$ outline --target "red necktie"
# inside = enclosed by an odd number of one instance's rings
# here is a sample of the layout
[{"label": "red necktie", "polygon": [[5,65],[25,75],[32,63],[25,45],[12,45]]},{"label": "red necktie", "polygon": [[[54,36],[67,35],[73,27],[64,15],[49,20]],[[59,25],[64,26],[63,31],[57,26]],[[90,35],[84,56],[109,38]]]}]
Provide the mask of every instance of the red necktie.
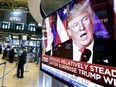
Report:
[{"label": "red necktie", "polygon": [[[80,48],[79,50],[81,53],[81,57],[83,52],[84,52],[85,48]],[[82,58],[80,58],[80,61],[82,61]]]}]

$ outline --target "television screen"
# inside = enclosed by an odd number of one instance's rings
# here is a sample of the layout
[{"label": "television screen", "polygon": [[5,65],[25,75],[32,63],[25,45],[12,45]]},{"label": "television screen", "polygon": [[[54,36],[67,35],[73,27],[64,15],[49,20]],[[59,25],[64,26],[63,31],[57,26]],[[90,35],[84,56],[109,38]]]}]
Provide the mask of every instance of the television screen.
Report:
[{"label": "television screen", "polygon": [[13,45],[20,45],[20,41],[16,39],[17,40],[14,40],[12,41]]},{"label": "television screen", "polygon": [[115,61],[116,55],[115,56],[116,42],[116,32],[115,27],[116,23],[115,19],[116,19],[115,13],[116,5],[115,6],[116,1],[114,0],[73,0],[68,3],[49,15],[44,19],[44,23],[45,27],[43,30],[43,52],[41,60],[41,67],[40,65],[41,70],[52,76],[56,78],[60,81],[65,83],[66,84],[71,85],[75,87],[111,87],[109,86],[115,87],[116,85],[116,65]]},{"label": "television screen", "polygon": [[27,40],[27,36],[25,35],[23,35],[22,38],[22,40]]},{"label": "television screen", "polygon": [[36,46],[36,41],[29,41],[29,46]]},{"label": "television screen", "polygon": [[7,36],[5,41],[10,41],[10,38]]},{"label": "television screen", "polygon": [[19,36],[17,36],[13,35],[13,39],[19,39]]}]

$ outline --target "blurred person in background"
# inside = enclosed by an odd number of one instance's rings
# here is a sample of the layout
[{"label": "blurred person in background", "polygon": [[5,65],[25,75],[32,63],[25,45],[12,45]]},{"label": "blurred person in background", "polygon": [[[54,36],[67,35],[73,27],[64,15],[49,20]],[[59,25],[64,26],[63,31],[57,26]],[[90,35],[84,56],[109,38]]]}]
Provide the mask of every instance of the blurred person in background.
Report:
[{"label": "blurred person in background", "polygon": [[5,47],[3,53],[2,59],[5,59],[7,56],[7,47]]},{"label": "blurred person in background", "polygon": [[9,62],[12,63],[13,63],[15,53],[14,50],[14,46],[11,46],[11,48],[9,52]]}]

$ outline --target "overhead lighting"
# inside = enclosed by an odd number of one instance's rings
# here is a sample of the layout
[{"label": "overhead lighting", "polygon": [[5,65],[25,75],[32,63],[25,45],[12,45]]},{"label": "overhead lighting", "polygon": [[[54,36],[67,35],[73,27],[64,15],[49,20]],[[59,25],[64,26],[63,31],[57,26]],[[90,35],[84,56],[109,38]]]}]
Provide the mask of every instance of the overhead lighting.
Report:
[{"label": "overhead lighting", "polygon": [[17,6],[17,4],[14,5]]},{"label": "overhead lighting", "polygon": [[1,4],[4,5],[4,3]]}]

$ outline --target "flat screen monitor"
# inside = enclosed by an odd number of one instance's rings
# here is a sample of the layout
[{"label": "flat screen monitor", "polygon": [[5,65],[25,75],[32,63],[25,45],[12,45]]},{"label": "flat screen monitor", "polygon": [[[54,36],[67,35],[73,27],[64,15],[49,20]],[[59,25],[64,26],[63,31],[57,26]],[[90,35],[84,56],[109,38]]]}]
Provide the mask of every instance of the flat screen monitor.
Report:
[{"label": "flat screen monitor", "polygon": [[36,44],[36,41],[31,41],[33,40],[29,41],[29,46],[34,46],[35,48]]},{"label": "flat screen monitor", "polygon": [[13,39],[19,39],[19,38],[18,34],[17,36],[13,35]]},{"label": "flat screen monitor", "polygon": [[[40,69],[53,77],[66,84],[69,85],[76,87],[108,87],[112,86],[112,87],[116,86],[116,65],[115,61],[116,55],[115,57],[116,41],[115,42],[116,34],[116,8],[115,6],[116,0],[85,0],[85,2],[82,2],[82,0],[74,0],[61,7],[51,14],[46,17],[43,21],[44,26],[45,26],[43,30],[43,45],[42,47],[43,51],[42,57],[40,62],[41,64]],[[80,48],[84,48],[82,53],[81,54]],[[76,4],[82,4],[80,5],[76,6],[78,5]]]},{"label": "flat screen monitor", "polygon": [[25,35],[23,35],[22,38],[22,40],[27,40],[27,36]]},{"label": "flat screen monitor", "polygon": [[12,41],[13,45],[20,45],[20,41],[16,39]]}]

